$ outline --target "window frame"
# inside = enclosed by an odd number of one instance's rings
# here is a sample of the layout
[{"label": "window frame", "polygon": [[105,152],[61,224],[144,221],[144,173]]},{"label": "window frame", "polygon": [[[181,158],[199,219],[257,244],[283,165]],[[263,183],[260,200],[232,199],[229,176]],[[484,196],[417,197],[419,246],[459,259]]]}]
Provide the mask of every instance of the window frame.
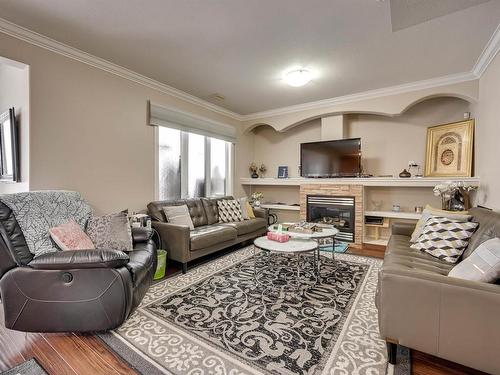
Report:
[{"label": "window frame", "polygon": [[[181,199],[193,198],[188,196],[188,186],[189,166],[188,157],[189,133],[180,129],[181,139],[180,155],[181,181]],[[231,196],[233,193],[234,167],[234,144],[221,138],[225,143],[225,166],[226,170],[225,181],[225,191],[224,196]],[[204,136],[205,142],[205,147],[204,151],[205,159],[205,188],[204,197],[212,197],[211,186],[211,144],[210,139],[215,137],[211,137],[206,135],[200,134]],[[154,169],[155,183],[154,192],[156,201],[160,199],[159,174],[160,163],[159,162],[159,138],[160,126],[154,126],[154,143],[155,147],[154,154]]]}]

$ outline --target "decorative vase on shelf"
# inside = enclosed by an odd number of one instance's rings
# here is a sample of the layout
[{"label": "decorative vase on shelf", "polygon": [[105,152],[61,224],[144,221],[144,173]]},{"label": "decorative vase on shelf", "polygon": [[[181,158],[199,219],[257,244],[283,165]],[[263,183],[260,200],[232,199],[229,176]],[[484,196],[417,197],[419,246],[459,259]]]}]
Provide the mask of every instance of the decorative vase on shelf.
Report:
[{"label": "decorative vase on shelf", "polygon": [[260,207],[261,203],[260,204],[260,200],[256,200],[253,202],[253,206],[256,207]]},{"label": "decorative vase on shelf", "polygon": [[401,178],[409,178],[411,177],[411,173],[409,172],[405,169],[399,174],[400,179]]},{"label": "decorative vase on shelf", "polygon": [[251,178],[255,178],[253,179],[259,178],[259,174],[258,176],[257,172],[254,171],[253,173],[252,171]]}]

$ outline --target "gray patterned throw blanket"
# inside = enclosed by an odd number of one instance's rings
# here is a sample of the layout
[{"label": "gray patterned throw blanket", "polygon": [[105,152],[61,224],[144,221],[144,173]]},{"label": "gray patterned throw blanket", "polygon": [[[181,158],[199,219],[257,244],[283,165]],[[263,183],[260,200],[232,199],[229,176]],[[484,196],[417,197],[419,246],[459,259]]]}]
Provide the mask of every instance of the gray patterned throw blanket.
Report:
[{"label": "gray patterned throw blanket", "polygon": [[92,209],[82,197],[80,193],[71,191],[48,191],[36,191],[20,193],[0,195],[0,200],[11,209],[25,237],[29,250],[36,257],[42,254],[59,251],[50,238],[49,229],[74,219],[83,229],[92,213]]}]

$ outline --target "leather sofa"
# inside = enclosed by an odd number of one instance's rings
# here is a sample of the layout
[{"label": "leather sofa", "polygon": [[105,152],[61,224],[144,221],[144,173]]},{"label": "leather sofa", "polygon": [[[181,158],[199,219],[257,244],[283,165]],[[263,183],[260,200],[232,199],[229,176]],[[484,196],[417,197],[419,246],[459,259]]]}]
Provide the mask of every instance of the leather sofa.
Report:
[{"label": "leather sofa", "polygon": [[[410,248],[410,237],[415,225],[403,224],[395,224],[392,228],[392,235],[389,241],[380,274],[376,299],[380,333],[388,344],[389,362],[395,363],[396,344],[398,344],[492,374],[500,374],[500,361],[497,356],[500,351],[500,285],[464,280],[446,276],[454,265],[435,258],[426,253]],[[467,257],[483,242],[491,238],[500,237],[500,214],[495,212],[480,208],[472,208],[469,212],[474,216],[472,220],[480,224],[462,257]]]},{"label": "leather sofa", "polygon": [[[148,203],[148,211],[152,219],[152,225],[160,235],[163,245],[167,249],[169,258],[182,264],[182,271],[186,274],[188,262],[228,247],[262,235],[267,232],[268,213],[266,209],[254,208],[256,218],[234,223],[219,223],[217,201],[221,199],[234,199],[228,196],[219,198],[197,198],[167,201],[156,201]],[[168,223],[163,210],[164,206],[176,206],[179,205],[187,205],[195,229],[191,231],[187,225],[179,225]]]},{"label": "leather sofa", "polygon": [[156,247],[150,238],[151,231],[144,228],[132,228],[134,250],[128,253],[109,249],[66,251],[44,254],[36,258],[30,253],[24,235],[11,210],[4,204],[0,202],[0,295],[4,310],[5,326],[11,329],[29,332],[72,332],[103,331],[115,328],[122,324],[140,303],[152,281],[156,266]]}]

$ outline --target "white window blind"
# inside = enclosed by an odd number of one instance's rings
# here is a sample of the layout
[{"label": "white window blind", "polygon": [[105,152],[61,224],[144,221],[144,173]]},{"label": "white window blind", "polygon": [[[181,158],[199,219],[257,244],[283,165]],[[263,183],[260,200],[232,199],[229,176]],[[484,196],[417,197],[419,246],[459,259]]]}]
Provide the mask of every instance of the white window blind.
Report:
[{"label": "white window blind", "polygon": [[236,143],[236,130],[234,126],[216,121],[196,115],[175,109],[169,108],[149,102],[149,125],[156,126],[161,126],[186,132],[202,135],[208,137],[220,139],[232,143]]}]

